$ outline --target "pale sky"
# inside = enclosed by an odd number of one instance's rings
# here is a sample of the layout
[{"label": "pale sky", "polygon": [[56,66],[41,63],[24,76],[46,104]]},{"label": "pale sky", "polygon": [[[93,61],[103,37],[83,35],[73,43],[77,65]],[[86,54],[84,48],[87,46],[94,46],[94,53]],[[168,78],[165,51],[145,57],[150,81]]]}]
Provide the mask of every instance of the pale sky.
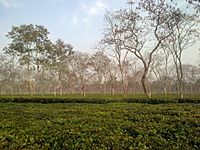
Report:
[{"label": "pale sky", "polygon": [[[124,7],[126,4],[126,0],[0,0],[0,50],[7,45],[8,41],[5,35],[10,31],[12,26],[17,26],[23,24],[33,24],[42,25],[46,27],[50,33],[50,40],[54,41],[60,38],[66,42],[72,44],[76,50],[86,52],[92,52],[97,42],[102,36],[104,21],[104,15],[106,10],[117,10]],[[198,50],[200,46],[199,42],[196,46],[184,54],[184,63],[196,64],[200,59]]]}]

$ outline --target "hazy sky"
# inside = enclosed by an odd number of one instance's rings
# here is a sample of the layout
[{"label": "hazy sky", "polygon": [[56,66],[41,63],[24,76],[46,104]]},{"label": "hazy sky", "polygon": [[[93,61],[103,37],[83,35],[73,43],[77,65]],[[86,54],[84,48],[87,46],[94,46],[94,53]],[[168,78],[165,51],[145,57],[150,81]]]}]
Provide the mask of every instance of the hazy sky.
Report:
[{"label": "hazy sky", "polygon": [[[54,41],[59,38],[63,39],[67,43],[71,43],[76,50],[87,52],[92,52],[95,45],[97,41],[101,38],[103,30],[104,18],[105,10],[115,10],[125,6],[126,0],[0,0],[0,49],[2,49],[8,42],[5,36],[8,31],[10,31],[12,26],[17,26],[21,24],[32,24],[43,25],[49,30],[50,34],[50,38]],[[184,57],[184,61],[187,63],[197,64],[199,54],[198,49],[200,45],[196,46],[191,50],[185,53]]]}]

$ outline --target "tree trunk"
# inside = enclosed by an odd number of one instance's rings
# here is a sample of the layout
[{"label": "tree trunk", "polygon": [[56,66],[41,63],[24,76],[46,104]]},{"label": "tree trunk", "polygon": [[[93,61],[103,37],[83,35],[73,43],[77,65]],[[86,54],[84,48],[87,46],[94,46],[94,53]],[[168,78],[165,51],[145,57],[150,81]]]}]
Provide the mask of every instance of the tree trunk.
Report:
[{"label": "tree trunk", "polygon": [[12,83],[13,81],[12,85],[13,83],[12,88],[12,95],[16,94],[15,93],[15,81],[13,79]]},{"label": "tree trunk", "polygon": [[128,92],[128,83],[123,83],[123,95],[125,99],[127,96],[127,92],[128,94],[127,90]]},{"label": "tree trunk", "polygon": [[148,83],[147,78],[147,70],[145,70],[142,76],[141,81],[142,86],[144,93],[147,98],[151,98],[151,94]]},{"label": "tree trunk", "polygon": [[103,85],[103,95],[107,94],[106,93],[106,89],[107,87],[105,82]]},{"label": "tree trunk", "polygon": [[103,83],[103,95],[105,95],[107,91],[107,84],[106,80],[107,82],[106,78],[105,81]]},{"label": "tree trunk", "polygon": [[164,86],[163,90],[165,97],[167,94],[167,88],[168,87]]},{"label": "tree trunk", "polygon": [[81,88],[81,90],[82,96],[86,96],[85,89],[85,85],[83,84]]},{"label": "tree trunk", "polygon": [[63,91],[62,80],[60,83],[60,96],[64,95],[63,94]]},{"label": "tree trunk", "polygon": [[182,99],[184,97],[183,92],[184,88],[183,87],[183,75],[182,64],[180,58],[178,58],[178,59],[175,65],[176,65],[177,72],[178,86],[178,93],[180,98]]},{"label": "tree trunk", "polygon": [[180,79],[179,84],[179,95],[181,99],[184,98],[183,89],[183,83]]},{"label": "tree trunk", "polygon": [[[104,86],[101,81],[98,82],[99,90],[99,94],[103,94],[104,90],[103,92],[104,89]],[[98,88],[97,87],[97,89],[98,89]]]},{"label": "tree trunk", "polygon": [[114,97],[115,93],[115,88],[114,83],[111,83],[111,95],[113,95]]},{"label": "tree trunk", "polygon": [[183,93],[184,89],[183,80],[183,72],[181,60],[179,58],[179,62],[180,74],[180,97],[181,99],[184,98],[184,94]]},{"label": "tree trunk", "polygon": [[56,95],[56,87],[54,87],[54,93],[53,91],[55,97]]},{"label": "tree trunk", "polygon": [[119,62],[119,67],[121,75],[122,88],[123,92],[123,97],[126,98],[127,96],[127,90],[125,78],[124,69],[120,61]]},{"label": "tree trunk", "polygon": [[35,84],[33,80],[32,82],[30,78],[29,81],[29,83],[30,93],[32,97],[35,93]]}]

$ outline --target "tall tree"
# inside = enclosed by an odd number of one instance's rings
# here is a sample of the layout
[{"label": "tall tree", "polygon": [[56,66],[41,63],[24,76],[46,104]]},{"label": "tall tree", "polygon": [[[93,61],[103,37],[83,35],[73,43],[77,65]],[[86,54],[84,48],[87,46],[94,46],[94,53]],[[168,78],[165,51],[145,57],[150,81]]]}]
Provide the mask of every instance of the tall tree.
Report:
[{"label": "tall tree", "polygon": [[108,78],[109,70],[109,68],[111,61],[102,51],[97,51],[93,56],[92,54],[91,60],[91,64],[94,69],[94,70],[96,73],[97,79],[97,83],[100,87],[100,93],[103,93],[104,95],[106,88],[105,90],[106,86],[106,82]]},{"label": "tall tree", "polygon": [[15,94],[17,85],[17,82],[20,78],[20,71],[21,71],[19,66],[15,64],[13,59],[12,57],[8,57],[5,55],[1,55],[0,58],[0,93],[3,94],[3,93],[6,94]]},{"label": "tall tree", "polygon": [[194,65],[187,64],[183,64],[183,67],[184,79],[183,79],[185,84],[184,87],[185,85],[185,90],[187,93],[194,94],[195,92],[195,84],[200,77],[200,71],[198,67]]},{"label": "tall tree", "polygon": [[64,83],[67,83],[64,78],[65,76],[69,75],[69,62],[70,58],[73,54],[73,47],[71,44],[67,44],[63,41],[60,39],[58,39],[54,45],[52,42],[50,49],[49,47],[46,53],[46,59],[45,61],[47,69],[53,70],[55,74],[54,79],[55,77],[54,81],[57,77],[58,81],[58,85],[54,87],[54,95],[56,90],[58,87],[60,90],[60,95],[64,94],[63,93],[63,89]]},{"label": "tall tree", "polygon": [[184,88],[183,83],[184,73],[183,75],[182,60],[182,56],[184,51],[195,44],[199,36],[199,32],[198,27],[199,23],[198,22],[198,16],[194,15],[186,14],[179,10],[176,10],[174,13],[176,16],[177,23],[175,25],[172,29],[171,31],[172,33],[168,39],[165,39],[163,43],[162,44],[163,49],[167,49],[171,54],[172,55],[176,70],[177,84],[177,91],[180,96],[180,98],[183,98],[184,97],[183,92]]},{"label": "tall tree", "polygon": [[120,72],[119,71],[122,84],[123,94],[125,98],[127,95],[128,83],[127,76],[127,72],[126,65],[129,52],[124,46],[124,33],[119,31],[117,26],[122,24],[123,20],[118,19],[114,14],[108,12],[105,17],[105,23],[106,21],[104,37],[101,42],[103,45],[104,43],[106,47],[105,49],[106,51],[116,62]]},{"label": "tall tree", "polygon": [[48,31],[44,26],[36,25],[28,24],[30,25],[21,25],[17,27],[18,26],[13,26],[10,32],[6,35],[11,41],[7,48],[4,49],[7,54],[16,55],[18,56],[19,61],[22,66],[26,66],[27,72],[27,79],[29,83],[29,90],[30,94],[34,95],[34,88],[35,84],[34,79],[32,72],[34,70],[35,70],[39,71],[40,61],[40,57],[43,53],[45,50],[45,45],[50,42],[49,41],[48,36],[49,32]]},{"label": "tall tree", "polygon": [[151,0],[142,0],[137,3],[130,3],[130,9],[128,9],[117,11],[112,14],[114,18],[119,21],[114,21],[112,20],[115,27],[116,32],[122,34],[123,38],[118,40],[123,43],[124,49],[126,49],[132,53],[142,62],[143,66],[143,74],[141,80],[142,87],[144,92],[147,97],[151,97],[150,89],[148,83],[148,75],[149,71],[152,61],[153,56],[159,48],[162,42],[172,34],[170,29],[175,22],[173,13],[170,11],[170,7],[166,4],[164,0],[155,1]]},{"label": "tall tree", "polygon": [[170,83],[170,71],[169,66],[171,62],[171,53],[167,50],[165,49],[163,49],[155,56],[157,60],[157,64],[154,64],[153,69],[153,73],[155,74],[156,78],[162,86],[163,91],[164,95],[167,95],[168,94],[170,90],[169,91]]},{"label": "tall tree", "polygon": [[82,96],[86,96],[86,90],[85,92],[86,84],[87,83],[91,80],[91,78],[95,76],[96,73],[95,72],[93,69],[91,61],[91,57],[87,54],[85,53],[75,52],[70,62],[70,66],[72,71],[77,84],[80,90],[81,90]]}]

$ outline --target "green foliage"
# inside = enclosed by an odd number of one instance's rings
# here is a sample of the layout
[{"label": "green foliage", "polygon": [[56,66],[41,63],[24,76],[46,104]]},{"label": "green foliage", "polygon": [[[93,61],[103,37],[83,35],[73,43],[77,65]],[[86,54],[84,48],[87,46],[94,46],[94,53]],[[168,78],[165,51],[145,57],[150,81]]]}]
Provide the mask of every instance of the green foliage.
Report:
[{"label": "green foliage", "polygon": [[123,102],[132,103],[139,103],[154,104],[173,103],[194,103],[199,104],[200,102],[199,95],[186,95],[184,99],[179,99],[177,95],[170,95],[167,97],[163,97],[163,95],[153,95],[152,99],[147,98],[143,95],[128,95],[127,98],[124,98],[123,95],[117,95],[113,96],[109,95],[98,95],[92,94],[94,95],[88,95],[84,97],[80,95],[62,95],[64,96],[40,95],[33,96],[25,95],[8,96],[10,95],[3,96],[0,96],[0,102],[11,102],[30,103],[85,103],[98,104],[117,103]]},{"label": "green foliage", "polygon": [[116,149],[171,149],[200,149],[200,140],[199,131],[200,125],[199,114],[200,106],[197,104],[161,104],[157,105],[145,104],[121,103],[99,104],[80,104],[76,103],[58,104],[21,103],[0,103],[0,149]]},{"label": "green foliage", "polygon": [[11,42],[8,47],[7,47],[4,49],[5,53],[12,55],[19,56],[19,61],[21,64],[22,65],[28,65],[28,71],[30,68],[32,63],[38,66],[38,65],[42,63],[44,58],[43,59],[40,55],[44,54],[44,51],[48,49],[49,47],[50,42],[48,38],[48,34],[49,34],[48,30],[43,26],[39,25],[34,25],[31,24],[27,25],[13,26],[10,32],[6,35],[11,41]]}]

